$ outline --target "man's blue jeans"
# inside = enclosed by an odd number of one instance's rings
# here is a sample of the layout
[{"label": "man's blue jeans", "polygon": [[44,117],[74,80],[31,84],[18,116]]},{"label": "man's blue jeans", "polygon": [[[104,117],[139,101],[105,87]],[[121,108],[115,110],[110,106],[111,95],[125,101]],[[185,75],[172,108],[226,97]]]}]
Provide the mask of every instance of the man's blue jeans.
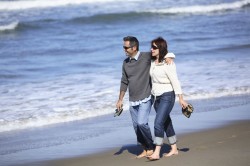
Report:
[{"label": "man's blue jeans", "polygon": [[154,146],[151,133],[150,128],[148,124],[149,115],[151,110],[152,103],[150,99],[149,101],[145,102],[142,103],[136,106],[130,106],[130,108],[129,108],[133,124],[134,129],[137,137],[137,141],[147,150],[153,150]]},{"label": "man's blue jeans", "polygon": [[170,144],[175,144],[177,140],[176,139],[175,133],[170,116],[170,112],[171,112],[175,102],[175,95],[174,91],[170,91],[172,92],[166,92],[164,93],[160,96],[154,97],[156,96],[152,96],[152,99],[156,101],[154,101],[154,106],[156,113],[155,121],[154,124],[154,128],[155,138],[154,143],[157,145],[161,145],[163,144],[164,134],[164,130]]}]

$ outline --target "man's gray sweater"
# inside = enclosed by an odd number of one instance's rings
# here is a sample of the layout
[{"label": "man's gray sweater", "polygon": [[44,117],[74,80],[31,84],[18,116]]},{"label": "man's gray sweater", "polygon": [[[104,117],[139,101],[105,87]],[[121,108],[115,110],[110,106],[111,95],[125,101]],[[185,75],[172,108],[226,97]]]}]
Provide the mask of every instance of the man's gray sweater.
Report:
[{"label": "man's gray sweater", "polygon": [[131,62],[129,57],[124,60],[122,70],[122,76],[121,81],[120,90],[126,92],[128,87],[129,89],[129,101],[138,101],[147,98],[151,93],[151,82],[149,72],[151,64],[151,56],[150,52],[141,52],[138,58],[138,60],[131,60]]}]

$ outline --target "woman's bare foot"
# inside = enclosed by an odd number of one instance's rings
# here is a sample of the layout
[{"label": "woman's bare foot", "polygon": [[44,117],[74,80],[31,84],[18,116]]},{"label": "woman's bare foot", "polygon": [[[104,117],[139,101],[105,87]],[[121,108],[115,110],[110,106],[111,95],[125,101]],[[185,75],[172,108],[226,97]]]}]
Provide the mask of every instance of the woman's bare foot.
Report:
[{"label": "woman's bare foot", "polygon": [[152,150],[147,150],[146,152],[146,156],[150,156],[155,152]]},{"label": "woman's bare foot", "polygon": [[138,159],[142,158],[147,156],[147,151],[145,150],[143,150],[143,152],[137,156],[135,157]]},{"label": "woman's bare foot", "polygon": [[169,157],[174,155],[178,155],[178,150],[172,150],[168,153],[164,154],[164,157]]}]

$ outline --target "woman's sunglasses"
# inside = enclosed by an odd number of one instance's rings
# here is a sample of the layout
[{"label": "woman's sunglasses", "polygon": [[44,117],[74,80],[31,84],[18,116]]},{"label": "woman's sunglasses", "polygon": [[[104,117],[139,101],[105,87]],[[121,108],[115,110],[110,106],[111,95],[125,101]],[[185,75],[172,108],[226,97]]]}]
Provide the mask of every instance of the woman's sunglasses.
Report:
[{"label": "woman's sunglasses", "polygon": [[158,49],[158,47],[154,45],[153,45],[150,47],[154,50]]}]

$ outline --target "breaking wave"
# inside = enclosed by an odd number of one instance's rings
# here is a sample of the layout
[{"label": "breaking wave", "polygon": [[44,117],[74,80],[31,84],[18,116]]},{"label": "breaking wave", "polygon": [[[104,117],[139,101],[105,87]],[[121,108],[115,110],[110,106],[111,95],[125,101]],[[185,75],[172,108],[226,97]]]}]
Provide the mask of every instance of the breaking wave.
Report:
[{"label": "breaking wave", "polygon": [[230,3],[225,3],[209,5],[197,5],[181,7],[176,7],[164,9],[158,9],[147,11],[150,12],[154,13],[171,14],[183,14],[187,13],[188,14],[203,13],[207,13],[223,11],[238,9],[246,6],[250,4],[250,0],[244,0],[242,1],[238,1]]},{"label": "breaking wave", "polygon": [[0,33],[2,31],[6,31],[15,30],[18,26],[19,22],[17,21],[13,22],[12,22],[8,24],[2,25],[0,25]]}]

